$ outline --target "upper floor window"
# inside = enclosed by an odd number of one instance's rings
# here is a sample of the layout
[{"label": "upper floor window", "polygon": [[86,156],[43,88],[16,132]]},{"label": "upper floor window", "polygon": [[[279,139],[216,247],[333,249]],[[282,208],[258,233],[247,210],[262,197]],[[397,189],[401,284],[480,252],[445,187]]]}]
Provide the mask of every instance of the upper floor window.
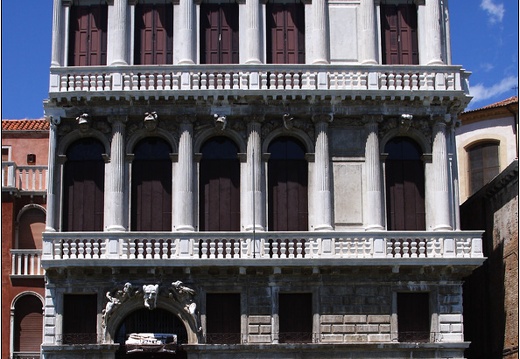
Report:
[{"label": "upper floor window", "polygon": [[499,174],[500,169],[499,160],[499,142],[484,142],[473,146],[468,149],[468,157],[469,161],[468,172],[470,194],[473,194]]},{"label": "upper floor window", "polygon": [[389,141],[385,147],[385,151],[388,155],[385,162],[387,223],[388,230],[425,230],[425,206],[424,167],[421,158],[422,152],[417,143],[405,137],[398,137]]},{"label": "upper floor window", "polygon": [[105,163],[103,158],[104,148],[103,144],[99,140],[92,138],[83,138],[70,145],[66,154],[67,160],[64,165],[63,183],[63,231],[103,231],[104,204],[104,189]]},{"label": "upper floor window", "polygon": [[[23,357],[26,355],[32,357],[32,355],[28,355],[28,353],[39,353],[42,340],[43,323],[42,304],[41,300],[34,295],[23,295],[15,302],[14,315],[14,329],[12,334],[13,338],[13,348],[15,353],[24,353],[19,357]],[[12,356],[11,357],[17,358],[20,356]]]},{"label": "upper floor window", "polygon": [[68,63],[71,66],[91,66],[106,65],[107,61],[107,22],[108,6],[105,4],[82,6],[75,5],[70,8],[70,14],[69,56]]},{"label": "upper floor window", "polygon": [[41,210],[37,208],[30,208],[22,213],[20,217],[18,229],[18,242],[16,247],[19,249],[42,249],[42,234],[45,229],[45,213]]},{"label": "upper floor window", "polygon": [[201,148],[202,157],[200,164],[199,201],[199,225],[201,231],[240,231],[240,163],[238,157],[238,148],[234,142],[227,138],[222,136],[218,136],[210,139],[203,144]]},{"label": "upper floor window", "polygon": [[200,7],[201,20],[200,21],[201,26],[200,33],[201,38],[200,43],[200,64],[233,64],[239,62],[239,26],[238,21],[239,17],[238,4],[228,3],[230,4],[202,3]]},{"label": "upper floor window", "polygon": [[63,301],[63,344],[91,344],[97,342],[97,294],[64,294]]},{"label": "upper floor window", "polygon": [[305,42],[304,5],[301,3],[276,3],[268,2],[266,6],[267,28],[267,63],[278,64],[301,64],[305,63]]},{"label": "upper floor window", "polygon": [[173,4],[143,4],[137,3],[135,10],[135,20],[134,63],[135,65],[169,64],[173,64]]},{"label": "upper floor window", "polygon": [[417,26],[417,6],[414,4],[381,4],[381,18],[382,24],[381,28],[382,32],[382,53],[383,57],[382,62],[389,65],[396,64],[402,64],[406,65],[419,64],[418,49]]},{"label": "upper floor window", "polygon": [[280,137],[271,142],[268,148],[270,155],[268,163],[268,226],[270,231],[308,231],[308,165],[305,156],[305,147],[297,140],[290,137]]}]

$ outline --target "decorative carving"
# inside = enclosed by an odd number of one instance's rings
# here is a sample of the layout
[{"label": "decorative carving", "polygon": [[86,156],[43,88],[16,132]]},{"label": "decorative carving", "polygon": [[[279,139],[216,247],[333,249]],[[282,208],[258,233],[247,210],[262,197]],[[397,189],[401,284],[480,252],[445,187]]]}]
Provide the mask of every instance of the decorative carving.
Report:
[{"label": "decorative carving", "polygon": [[172,283],[172,287],[170,288],[170,292],[169,296],[179,302],[183,306],[184,310],[192,316],[197,324],[198,331],[200,331],[201,327],[199,324],[197,306],[195,302],[193,297],[196,295],[196,291],[184,285],[183,286],[183,282],[178,280]]},{"label": "decorative carving", "polygon": [[157,301],[157,297],[159,289],[159,285],[157,284],[154,285],[150,284],[148,285],[143,285],[144,302],[144,306],[148,309],[151,310],[155,309]]},{"label": "decorative carving", "polygon": [[81,132],[87,132],[90,127],[89,119],[89,115],[87,113],[83,113],[83,114],[76,118],[76,120],[78,123],[79,128]]},{"label": "decorative carving", "polygon": [[128,282],[124,284],[123,289],[117,290],[115,294],[111,294],[109,290],[106,294],[107,302],[104,310],[102,310],[102,320],[105,327],[108,320],[111,315],[117,308],[121,304],[130,298],[138,294],[138,291],[134,289],[131,283]]},{"label": "decorative carving", "polygon": [[225,129],[227,125],[227,117],[224,115],[219,116],[218,114],[214,114],[214,118],[215,128],[220,131],[226,130]]},{"label": "decorative carving", "polygon": [[293,128],[294,124],[293,122],[294,118],[289,113],[285,113],[283,116],[283,122],[284,126],[287,130],[291,130]]},{"label": "decorative carving", "polygon": [[158,116],[156,112],[147,113],[149,112],[145,113],[144,123],[144,127],[149,131],[151,131],[155,130],[157,126],[157,122]]}]

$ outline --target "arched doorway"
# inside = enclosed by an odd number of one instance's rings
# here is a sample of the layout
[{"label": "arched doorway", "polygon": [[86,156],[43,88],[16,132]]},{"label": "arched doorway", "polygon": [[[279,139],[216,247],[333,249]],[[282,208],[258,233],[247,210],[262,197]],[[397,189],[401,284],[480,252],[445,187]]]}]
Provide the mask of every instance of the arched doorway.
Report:
[{"label": "arched doorway", "polygon": [[[186,329],[182,321],[174,314],[162,308],[158,308],[151,310],[145,308],[141,308],[129,314],[124,320],[116,332],[114,342],[120,344],[120,348],[116,354],[116,359],[182,359],[187,358],[186,352],[182,349],[182,345],[188,343],[188,337]],[[125,342],[131,333],[160,333],[175,334],[177,337],[177,343],[178,345],[176,354],[168,353],[160,353],[148,352],[126,354]]]}]

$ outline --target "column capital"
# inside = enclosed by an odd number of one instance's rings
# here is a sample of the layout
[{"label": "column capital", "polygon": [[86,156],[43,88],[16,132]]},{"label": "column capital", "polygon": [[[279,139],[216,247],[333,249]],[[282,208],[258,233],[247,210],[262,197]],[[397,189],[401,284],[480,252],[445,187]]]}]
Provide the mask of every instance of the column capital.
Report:
[{"label": "column capital", "polygon": [[364,125],[374,124],[378,125],[377,124],[383,121],[383,115],[377,114],[378,115],[373,115],[369,114],[368,115],[364,115],[363,114],[362,121]]},{"label": "column capital", "polygon": [[128,120],[128,116],[124,115],[111,115],[113,116],[108,116],[108,118],[107,119],[110,124],[114,124],[118,122],[122,123],[126,123]]}]

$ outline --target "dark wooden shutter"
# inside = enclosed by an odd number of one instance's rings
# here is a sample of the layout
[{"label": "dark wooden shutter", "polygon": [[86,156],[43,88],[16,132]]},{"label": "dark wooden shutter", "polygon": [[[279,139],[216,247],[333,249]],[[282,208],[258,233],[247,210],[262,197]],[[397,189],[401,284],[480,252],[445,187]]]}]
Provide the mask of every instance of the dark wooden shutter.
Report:
[{"label": "dark wooden shutter", "polygon": [[304,20],[304,8],[302,3],[268,3],[266,8],[267,16],[267,62],[275,64],[290,64],[305,63]]},{"label": "dark wooden shutter", "polygon": [[388,142],[385,148],[388,156],[385,162],[386,184],[387,218],[387,225],[389,230],[425,230],[424,176],[424,166],[421,159],[421,151],[417,144],[403,137],[399,137]]},{"label": "dark wooden shutter", "polygon": [[430,339],[430,322],[429,299],[429,293],[397,293],[397,306],[398,328],[398,340],[401,342],[428,342]]},{"label": "dark wooden shutter", "polygon": [[201,3],[201,32],[200,51],[201,57],[200,62],[203,64],[230,64],[239,62],[238,41],[238,4],[221,4]]},{"label": "dark wooden shutter", "polygon": [[63,344],[78,344],[97,343],[97,294],[64,294],[63,303]]},{"label": "dark wooden shutter", "polygon": [[108,9],[107,5],[94,5],[90,6],[71,6],[70,19],[71,27],[69,45],[69,66],[91,66],[106,65],[107,39]]},{"label": "dark wooden shutter", "polygon": [[417,26],[417,7],[413,4],[407,4],[395,5],[381,4],[382,35],[382,42],[384,47],[383,52],[383,64],[419,64],[418,51]]},{"label": "dark wooden shutter", "polygon": [[269,146],[270,157],[268,164],[268,220],[269,230],[274,231],[308,231],[308,166],[305,156],[305,148],[297,141],[288,137],[282,137],[272,142]]},{"label": "dark wooden shutter", "polygon": [[148,138],[139,142],[136,146],[134,150],[135,157],[132,163],[131,222],[131,227],[133,231],[171,231],[172,203],[172,163],[170,158],[171,148],[164,140],[157,138]]},{"label": "dark wooden shutter", "polygon": [[45,229],[45,213],[39,209],[33,208],[24,212],[20,219],[19,225],[18,244],[17,249],[42,249],[42,234]]},{"label": "dark wooden shutter", "polygon": [[470,194],[473,194],[489,182],[497,175],[498,175],[500,170],[499,161],[499,143],[495,142],[487,142],[473,146],[468,150],[469,166],[469,180]]},{"label": "dark wooden shutter", "polygon": [[27,295],[20,298],[15,304],[14,327],[14,351],[19,352],[39,352],[42,341],[43,321],[43,315],[42,302],[35,296],[31,295]]},{"label": "dark wooden shutter", "polygon": [[171,4],[137,4],[135,14],[136,24],[134,49],[135,47],[134,62],[136,65],[169,64],[173,64],[173,10]]},{"label": "dark wooden shutter", "polygon": [[105,152],[104,147],[98,140],[91,138],[85,138],[72,144],[67,151],[67,161],[64,166],[63,205],[63,231],[103,231],[104,197],[104,173],[105,165],[102,155]]},{"label": "dark wooden shutter", "polygon": [[227,344],[240,343],[240,339],[241,327],[240,329],[241,319],[240,294],[231,293],[219,294],[207,294],[206,299],[206,318],[207,338],[209,344]]},{"label": "dark wooden shutter", "polygon": [[279,294],[279,339],[280,343],[292,343],[312,342],[312,325],[313,321],[312,300],[312,293],[296,293],[282,294]]},{"label": "dark wooden shutter", "polygon": [[238,159],[238,148],[232,141],[224,137],[215,137],[206,142],[201,149],[202,155],[202,159],[200,163],[200,180],[199,197],[200,195],[199,223],[200,229],[204,231],[240,231],[240,163]]}]

